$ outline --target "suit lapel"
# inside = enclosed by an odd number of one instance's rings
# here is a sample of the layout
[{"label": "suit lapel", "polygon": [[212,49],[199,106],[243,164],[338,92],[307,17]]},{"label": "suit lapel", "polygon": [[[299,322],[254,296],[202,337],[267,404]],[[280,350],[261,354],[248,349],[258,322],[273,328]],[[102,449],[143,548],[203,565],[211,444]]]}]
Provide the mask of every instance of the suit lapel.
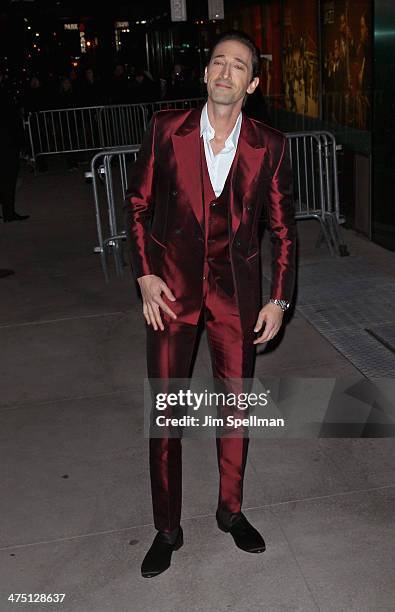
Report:
[{"label": "suit lapel", "polygon": [[242,110],[243,117],[234,166],[231,179],[230,200],[231,230],[231,245],[239,227],[242,219],[243,207],[243,197],[248,192],[249,188],[260,169],[263,162],[266,149],[258,138],[256,130],[253,123]]},{"label": "suit lapel", "polygon": [[[204,231],[204,206],[200,170],[200,118],[203,105],[200,105],[189,113],[184,121],[171,137],[178,170],[177,177],[179,184],[182,188],[203,231]],[[242,124],[235,158],[231,168],[229,196],[229,208],[231,224],[231,244],[242,220],[243,204],[243,198],[260,169],[264,158],[265,148],[258,137],[253,123],[242,110]]]},{"label": "suit lapel", "polygon": [[189,113],[185,120],[172,136],[172,142],[178,170],[177,177],[180,186],[186,195],[186,199],[190,204],[195,215],[204,232],[203,201],[200,168],[200,118],[203,105],[200,105]]}]

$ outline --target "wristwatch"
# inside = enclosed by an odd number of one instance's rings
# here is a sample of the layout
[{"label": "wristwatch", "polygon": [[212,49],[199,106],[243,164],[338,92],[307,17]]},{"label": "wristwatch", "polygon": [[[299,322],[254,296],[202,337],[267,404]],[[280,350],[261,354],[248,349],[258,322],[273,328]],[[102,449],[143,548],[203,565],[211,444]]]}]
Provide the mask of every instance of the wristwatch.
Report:
[{"label": "wristwatch", "polygon": [[281,307],[282,310],[285,311],[290,307],[290,302],[284,300],[276,299],[270,299],[269,302],[273,303]]}]

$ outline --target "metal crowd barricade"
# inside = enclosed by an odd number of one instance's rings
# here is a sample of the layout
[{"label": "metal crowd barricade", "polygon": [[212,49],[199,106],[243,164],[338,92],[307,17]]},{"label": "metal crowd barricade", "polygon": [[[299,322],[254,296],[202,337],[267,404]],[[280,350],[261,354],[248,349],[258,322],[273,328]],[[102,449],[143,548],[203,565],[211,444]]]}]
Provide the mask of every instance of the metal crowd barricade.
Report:
[{"label": "metal crowd barricade", "polygon": [[286,133],[293,171],[294,187],[294,198],[297,220],[310,219],[316,219],[320,223],[321,233],[318,241],[325,240],[331,255],[337,254],[341,256],[348,255],[347,246],[341,241],[339,226],[345,221],[340,212],[338,182],[338,174],[336,153],[337,149],[335,138],[331,133],[324,131],[315,131],[311,132],[297,132]]},{"label": "metal crowd barricade", "polygon": [[118,202],[124,203],[128,186],[128,172],[136,158],[140,145],[115,148],[101,151],[92,158],[90,173],[85,174],[92,179],[98,241],[98,245],[94,248],[94,252],[99,253],[106,282],[109,282],[108,263],[109,254],[113,257],[117,276],[121,277],[123,273],[124,261],[122,251],[122,240],[126,239],[126,233],[123,226],[123,219],[121,215],[121,207],[117,206]]},{"label": "metal crowd barricade", "polygon": [[30,145],[31,158],[34,163],[38,156],[61,154],[96,150],[114,146],[139,144],[141,140],[147,125],[147,112],[143,105],[118,105],[116,106],[104,106],[73,108],[40,111],[30,114],[27,121],[27,127]]},{"label": "metal crowd barricade", "polygon": [[170,108],[190,108],[199,104],[204,99],[200,98],[164,101],[148,103],[84,107],[47,110],[31,113],[25,122],[25,128],[30,146],[30,159],[34,164],[39,156],[43,156],[93,151],[111,147],[128,146],[140,144],[150,118],[155,111]]},{"label": "metal crowd barricade", "polygon": [[[322,239],[326,241],[331,255],[348,255],[347,246],[340,241],[339,226],[345,221],[340,212],[337,177],[336,142],[332,134],[323,132],[303,132],[286,134],[293,172],[295,215],[297,220],[316,219],[320,223]],[[122,276],[125,264],[122,252],[122,241],[126,239],[126,234],[123,228],[123,221],[119,217],[128,188],[128,173],[138,153],[139,145],[102,150],[93,157],[89,174],[92,178],[98,237],[98,245],[94,250],[99,253],[106,282],[109,281],[108,257],[112,255],[117,276]],[[122,222],[122,230],[119,229]]]}]

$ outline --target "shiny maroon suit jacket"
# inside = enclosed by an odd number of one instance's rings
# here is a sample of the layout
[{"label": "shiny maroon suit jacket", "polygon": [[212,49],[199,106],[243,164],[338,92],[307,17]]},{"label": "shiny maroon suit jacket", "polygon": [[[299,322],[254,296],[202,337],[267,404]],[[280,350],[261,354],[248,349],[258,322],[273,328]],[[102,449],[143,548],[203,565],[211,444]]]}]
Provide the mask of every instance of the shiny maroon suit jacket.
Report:
[{"label": "shiny maroon suit jacket", "polygon": [[[175,303],[163,298],[177,314],[180,322],[196,324],[199,318],[203,296],[203,273],[205,257],[203,192],[200,171],[200,119],[203,105],[195,109],[158,111],[152,118],[133,169],[125,205],[125,216],[134,278],[149,274],[156,274],[165,281],[176,297]],[[261,285],[258,228],[258,223],[265,205],[272,243],[272,281],[270,297],[291,301],[295,282],[296,221],[293,200],[292,174],[286,138],[282,133],[260,122],[251,119],[243,112],[243,117],[236,155],[231,170],[228,205],[229,239],[229,257],[243,331],[251,334],[261,305]]]}]

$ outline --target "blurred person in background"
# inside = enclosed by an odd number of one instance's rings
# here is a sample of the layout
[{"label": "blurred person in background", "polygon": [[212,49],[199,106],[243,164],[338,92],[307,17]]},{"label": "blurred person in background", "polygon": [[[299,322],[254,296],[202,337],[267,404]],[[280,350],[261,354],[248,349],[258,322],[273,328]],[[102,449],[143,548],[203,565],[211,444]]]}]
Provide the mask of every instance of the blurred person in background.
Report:
[{"label": "blurred person in background", "polygon": [[[22,103],[23,107],[23,113],[26,120],[28,119],[30,114],[39,112],[47,108],[51,108],[52,104],[52,97],[48,87],[44,87],[40,79],[37,75],[32,75],[30,79],[27,87],[24,92]],[[46,160],[44,156],[38,156],[36,160],[37,168],[39,172],[45,172],[48,168]],[[31,127],[33,139],[37,136],[37,126],[35,122],[31,122]]]},{"label": "blurred person in background", "polygon": [[3,219],[4,222],[21,221],[28,219],[30,215],[18,214],[15,210],[15,200],[17,179],[20,166],[20,153],[24,140],[24,134],[21,110],[17,106],[11,95],[7,90],[4,81],[3,74],[0,73],[0,203],[2,207]]},{"label": "blurred person in background", "polygon": [[160,99],[160,86],[155,82],[150,73],[140,68],[136,70],[134,77],[131,82],[130,91],[130,99],[131,103],[148,102],[154,102]]},{"label": "blurred person in background", "polygon": [[97,106],[103,104],[104,100],[103,89],[100,81],[96,77],[95,73],[91,67],[84,68],[83,76],[78,86],[78,97],[80,106],[87,107]]},{"label": "blurred person in background", "polygon": [[26,88],[23,97],[23,105],[25,116],[32,112],[37,112],[45,109],[48,105],[48,91],[43,85],[40,79],[37,75],[32,75]]},{"label": "blurred person in background", "polygon": [[117,63],[114,68],[113,74],[109,84],[109,98],[111,104],[124,104],[128,103],[129,93],[130,90],[129,83],[124,63]]},{"label": "blurred person in background", "polygon": [[[61,113],[60,118],[56,126],[59,132],[58,136],[66,144],[66,148],[73,150],[78,146],[79,139],[77,138],[80,132],[82,136],[82,125],[80,125],[80,119],[79,115],[75,116],[72,121],[68,120],[65,113]],[[65,76],[61,78],[56,105],[58,109],[69,109],[78,107],[78,94],[76,90],[77,86],[69,77]],[[66,165],[68,170],[73,171],[78,169],[77,157],[72,153],[66,154]]]},{"label": "blurred person in background", "polygon": [[59,109],[66,108],[77,108],[77,93],[75,90],[76,86],[69,77],[64,76],[61,79],[58,92],[57,99],[56,107]]},{"label": "blurred person in background", "polygon": [[184,99],[189,96],[186,95],[187,89],[186,80],[186,76],[184,68],[179,64],[175,64],[172,71],[170,76],[167,82],[166,88],[165,99],[170,100]]}]

